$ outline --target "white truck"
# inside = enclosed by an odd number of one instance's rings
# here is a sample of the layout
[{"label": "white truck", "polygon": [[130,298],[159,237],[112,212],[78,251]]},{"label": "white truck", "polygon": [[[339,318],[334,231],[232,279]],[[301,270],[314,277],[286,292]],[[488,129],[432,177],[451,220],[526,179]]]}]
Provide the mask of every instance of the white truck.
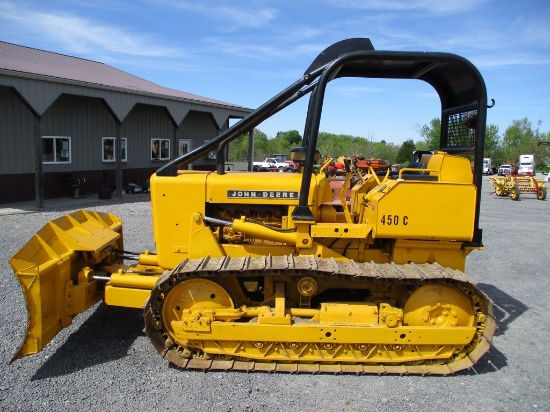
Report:
[{"label": "white truck", "polygon": [[253,171],[278,171],[282,172],[286,171],[290,168],[290,164],[278,162],[276,158],[267,158],[261,162],[253,162]]},{"label": "white truck", "polygon": [[493,162],[491,158],[484,158],[483,161],[483,174],[490,175],[491,175],[494,173]]},{"label": "white truck", "polygon": [[522,175],[530,175],[535,176],[535,156],[532,154],[527,154],[523,155],[520,155],[519,160],[519,162],[518,173]]}]

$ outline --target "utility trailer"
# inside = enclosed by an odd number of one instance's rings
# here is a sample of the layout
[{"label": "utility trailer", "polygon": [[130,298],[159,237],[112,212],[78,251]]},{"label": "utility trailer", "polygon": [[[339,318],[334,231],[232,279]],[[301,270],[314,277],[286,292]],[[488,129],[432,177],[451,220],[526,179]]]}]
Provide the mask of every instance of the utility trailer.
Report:
[{"label": "utility trailer", "polygon": [[514,175],[509,175],[502,177],[490,177],[490,182],[495,194],[504,197],[510,196],[511,199],[516,201],[520,199],[520,194],[536,194],[537,199],[541,200],[545,200],[547,195],[547,189],[543,180],[539,180],[529,175],[522,176]]}]

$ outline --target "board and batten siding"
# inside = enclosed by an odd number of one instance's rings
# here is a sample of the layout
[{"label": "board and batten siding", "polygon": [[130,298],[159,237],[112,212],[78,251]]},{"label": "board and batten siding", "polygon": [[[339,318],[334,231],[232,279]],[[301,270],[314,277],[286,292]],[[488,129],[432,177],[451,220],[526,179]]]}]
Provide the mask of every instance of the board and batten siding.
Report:
[{"label": "board and batten siding", "polygon": [[102,158],[102,136],[115,136],[116,124],[101,99],[70,95],[61,95],[47,111],[42,118],[42,136],[66,136],[71,138],[71,162],[66,164],[44,164],[44,172],[68,172],[76,170],[84,171],[98,169]]},{"label": "board and batten siding", "polygon": [[136,104],[122,123],[121,137],[127,138],[128,161],[127,168],[137,168],[161,166],[164,161],[151,160],[151,139],[169,139],[171,143],[170,148],[170,157],[173,158],[173,145],[174,127],[165,109],[161,107],[141,104]]},{"label": "board and batten siding", "polygon": [[34,173],[35,167],[34,116],[12,89],[7,87],[0,87],[0,175],[5,174],[13,174]]}]

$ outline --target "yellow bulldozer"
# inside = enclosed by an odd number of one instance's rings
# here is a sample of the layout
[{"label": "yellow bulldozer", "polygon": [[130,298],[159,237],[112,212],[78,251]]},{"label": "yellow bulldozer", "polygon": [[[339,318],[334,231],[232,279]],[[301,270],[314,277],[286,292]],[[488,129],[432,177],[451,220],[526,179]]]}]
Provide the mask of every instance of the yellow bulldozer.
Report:
[{"label": "yellow bulldozer", "polygon": [[[491,301],[464,272],[466,255],[483,247],[479,221],[487,99],[483,77],[469,61],[452,53],[376,51],[368,38],[343,40],[325,49],[297,81],[210,142],[161,167],[150,179],[152,218],[156,251],[131,254],[124,249],[121,219],[111,214],[82,210],[48,222],[10,261],[23,290],[29,315],[27,336],[14,359],[38,352],[77,315],[102,300],[108,305],[143,309],[145,331],[157,353],[181,369],[351,373],[448,374],[471,367],[489,350],[496,325]],[[441,101],[441,133],[439,150],[424,154],[420,160],[396,172],[369,170],[351,187],[349,166],[341,190],[350,196],[333,196],[325,162],[319,164],[319,152],[316,147],[326,87],[333,79],[349,77],[421,80],[434,87]],[[292,161],[299,163],[299,173],[264,174],[226,171],[224,154],[231,141],[250,132],[266,118],[307,95],[309,99],[302,145],[292,150]],[[196,171],[188,166],[211,151],[218,151],[216,171]]]}]

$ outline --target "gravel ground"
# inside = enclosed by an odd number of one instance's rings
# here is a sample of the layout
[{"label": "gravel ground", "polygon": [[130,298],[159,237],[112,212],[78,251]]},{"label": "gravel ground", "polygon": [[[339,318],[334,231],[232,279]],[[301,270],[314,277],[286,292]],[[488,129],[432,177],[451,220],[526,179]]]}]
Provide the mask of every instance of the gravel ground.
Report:
[{"label": "gravel ground", "polygon": [[482,193],[482,210],[481,225],[484,230],[485,249],[469,255],[466,271],[493,300],[499,324],[491,349],[473,369],[446,377],[398,376],[312,375],[222,372],[180,371],[171,367],[156,354],[143,332],[141,311],[98,305],[86,313],[78,316],[70,327],[63,331],[39,354],[8,364],[24,336],[27,316],[23,296],[7,261],[45,222],[81,207],[115,213],[124,220],[125,245],[128,250],[154,250],[150,218],[150,207],[145,194],[125,196],[124,200],[97,201],[77,206],[68,199],[65,206],[49,207],[24,213],[0,214],[0,411],[82,410],[137,411],[147,410],[248,411],[294,410],[299,411],[388,411],[399,410],[422,411],[520,411],[550,410],[550,348],[545,342],[550,336],[549,264],[550,260],[548,212],[550,208],[549,200],[539,201],[532,195],[525,195],[517,202],[492,195],[489,180],[485,178]]}]

